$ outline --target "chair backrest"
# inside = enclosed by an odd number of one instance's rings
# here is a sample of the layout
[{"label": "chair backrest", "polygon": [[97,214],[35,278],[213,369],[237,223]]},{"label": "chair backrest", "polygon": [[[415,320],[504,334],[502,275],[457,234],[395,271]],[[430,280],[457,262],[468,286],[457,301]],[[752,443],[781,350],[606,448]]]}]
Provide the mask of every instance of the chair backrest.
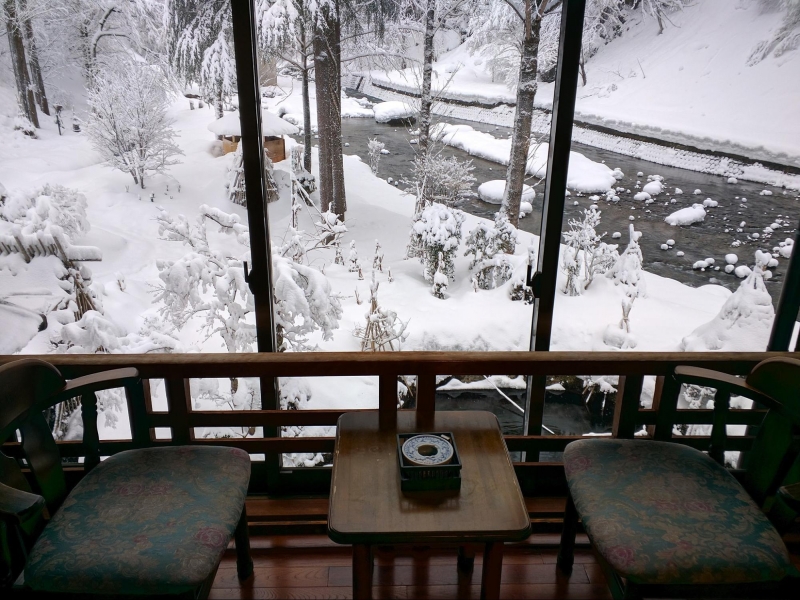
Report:
[{"label": "chair backrest", "polygon": [[800,360],[780,357],[766,360],[758,364],[746,378],[748,384],[782,404],[780,409],[770,408],[758,430],[753,448],[745,457],[744,465],[746,472],[743,484],[755,501],[762,506],[769,497],[774,494],[778,486],[800,481],[800,463],[797,459],[799,429],[796,417],[800,412]]},{"label": "chair backrest", "polygon": [[49,511],[52,515],[66,496],[66,485],[59,451],[42,411],[50,406],[50,402],[65,386],[66,382],[58,370],[48,363],[35,359],[23,359],[0,367],[0,444],[6,443],[19,429],[22,439],[22,448],[39,489],[32,491],[16,460],[0,452],[0,482],[20,490],[37,492],[44,497]]}]

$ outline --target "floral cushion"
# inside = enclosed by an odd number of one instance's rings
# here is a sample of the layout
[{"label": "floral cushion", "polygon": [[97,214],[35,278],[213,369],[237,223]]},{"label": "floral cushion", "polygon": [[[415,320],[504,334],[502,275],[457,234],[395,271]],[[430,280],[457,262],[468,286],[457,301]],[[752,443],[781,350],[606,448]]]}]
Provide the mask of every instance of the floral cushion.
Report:
[{"label": "floral cushion", "polygon": [[657,584],[702,584],[777,581],[794,572],[787,550],[779,535],[758,507],[732,475],[702,452],[674,443],[634,440],[595,440],[579,440],[568,445],[564,453],[564,463],[570,491],[587,533],[595,547],[616,572],[634,583]]},{"label": "floral cushion", "polygon": [[46,527],[33,548],[24,572],[25,585],[38,591],[85,593],[163,594],[184,592],[200,585],[215,569],[233,534],[244,505],[250,474],[250,458],[246,452],[233,448],[185,446],[126,451],[112,456],[94,469],[78,484]]}]

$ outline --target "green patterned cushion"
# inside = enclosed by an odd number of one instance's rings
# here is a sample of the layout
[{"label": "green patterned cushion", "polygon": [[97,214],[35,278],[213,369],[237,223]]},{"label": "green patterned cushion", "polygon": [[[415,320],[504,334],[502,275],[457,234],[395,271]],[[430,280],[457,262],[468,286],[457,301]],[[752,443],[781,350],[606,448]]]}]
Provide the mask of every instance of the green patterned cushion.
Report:
[{"label": "green patterned cushion", "polygon": [[244,505],[250,474],[250,457],[238,448],[183,446],[122,452],[101,463],[78,484],[46,527],[32,550],[24,572],[25,585],[38,591],[141,594],[182,592],[197,587],[213,572],[232,536]]},{"label": "green patterned cushion", "polygon": [[787,550],[779,535],[758,507],[732,475],[702,452],[674,443],[634,440],[594,440],[579,440],[568,445],[564,453],[564,462],[570,491],[587,533],[595,547],[617,573],[635,583],[656,584],[703,584],[778,581],[793,572]]}]

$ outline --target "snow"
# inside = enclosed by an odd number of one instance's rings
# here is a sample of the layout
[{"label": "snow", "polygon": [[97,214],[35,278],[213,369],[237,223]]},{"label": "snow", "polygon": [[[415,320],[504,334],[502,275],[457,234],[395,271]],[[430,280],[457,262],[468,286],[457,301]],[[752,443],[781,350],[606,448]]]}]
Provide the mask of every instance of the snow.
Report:
[{"label": "snow", "polygon": [[687,207],[674,212],[666,217],[665,216],[665,221],[672,226],[685,226],[704,221],[706,214],[704,207],[700,204],[695,204],[691,207]]},{"label": "snow", "polygon": [[[266,136],[296,135],[299,131],[295,125],[267,110],[262,110],[262,134]],[[207,126],[208,130],[217,135],[237,136],[241,136],[241,125],[238,111],[233,112],[229,112],[219,119],[211,123]]]},{"label": "snow", "polygon": [[737,255],[733,253],[730,253],[725,255],[725,260],[728,265],[735,265],[738,261],[739,259]]},{"label": "snow", "polygon": [[380,102],[374,106],[374,118],[377,123],[389,123],[393,121],[411,119],[415,117],[416,111],[412,105],[403,102],[395,101]]},{"label": "snow", "polygon": [[[502,164],[508,165],[511,148],[511,140],[497,138],[487,133],[480,132],[467,125],[455,125],[444,123],[438,123],[430,129],[432,137],[446,144],[463,150],[471,155]],[[571,151],[570,156],[567,186],[573,189],[585,193],[606,192],[612,189],[616,182],[613,171],[605,165],[591,160],[581,153]],[[534,144],[529,151],[527,173],[543,179],[546,173],[549,143]]]},{"label": "snow", "polygon": [[651,199],[651,195],[645,191],[641,191],[634,195],[634,200],[639,201],[646,201]]},{"label": "snow", "polygon": [[650,196],[654,196],[662,193],[664,187],[661,181],[656,180],[650,182],[643,186],[642,191],[644,193],[646,193]]},{"label": "snow", "polygon": [[703,207],[710,208],[714,208],[718,206],[719,205],[718,201],[716,201],[710,198],[706,198],[702,203]]},{"label": "snow", "polygon": [[[481,184],[478,188],[478,192],[479,196],[483,201],[494,204],[501,204],[505,189],[506,180],[491,180]],[[522,201],[528,203],[530,209],[526,211],[531,213],[532,209],[531,203],[535,197],[535,191],[529,185],[523,185]]]}]

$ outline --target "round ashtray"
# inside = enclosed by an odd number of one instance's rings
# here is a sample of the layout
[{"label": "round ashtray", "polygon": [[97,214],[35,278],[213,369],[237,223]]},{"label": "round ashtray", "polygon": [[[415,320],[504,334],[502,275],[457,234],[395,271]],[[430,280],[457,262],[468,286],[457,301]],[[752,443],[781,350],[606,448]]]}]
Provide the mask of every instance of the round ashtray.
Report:
[{"label": "round ashtray", "polygon": [[450,463],[454,456],[454,452],[452,444],[441,437],[434,435],[417,435],[406,440],[402,446],[402,454],[410,463],[416,466],[429,466],[444,465]]}]

